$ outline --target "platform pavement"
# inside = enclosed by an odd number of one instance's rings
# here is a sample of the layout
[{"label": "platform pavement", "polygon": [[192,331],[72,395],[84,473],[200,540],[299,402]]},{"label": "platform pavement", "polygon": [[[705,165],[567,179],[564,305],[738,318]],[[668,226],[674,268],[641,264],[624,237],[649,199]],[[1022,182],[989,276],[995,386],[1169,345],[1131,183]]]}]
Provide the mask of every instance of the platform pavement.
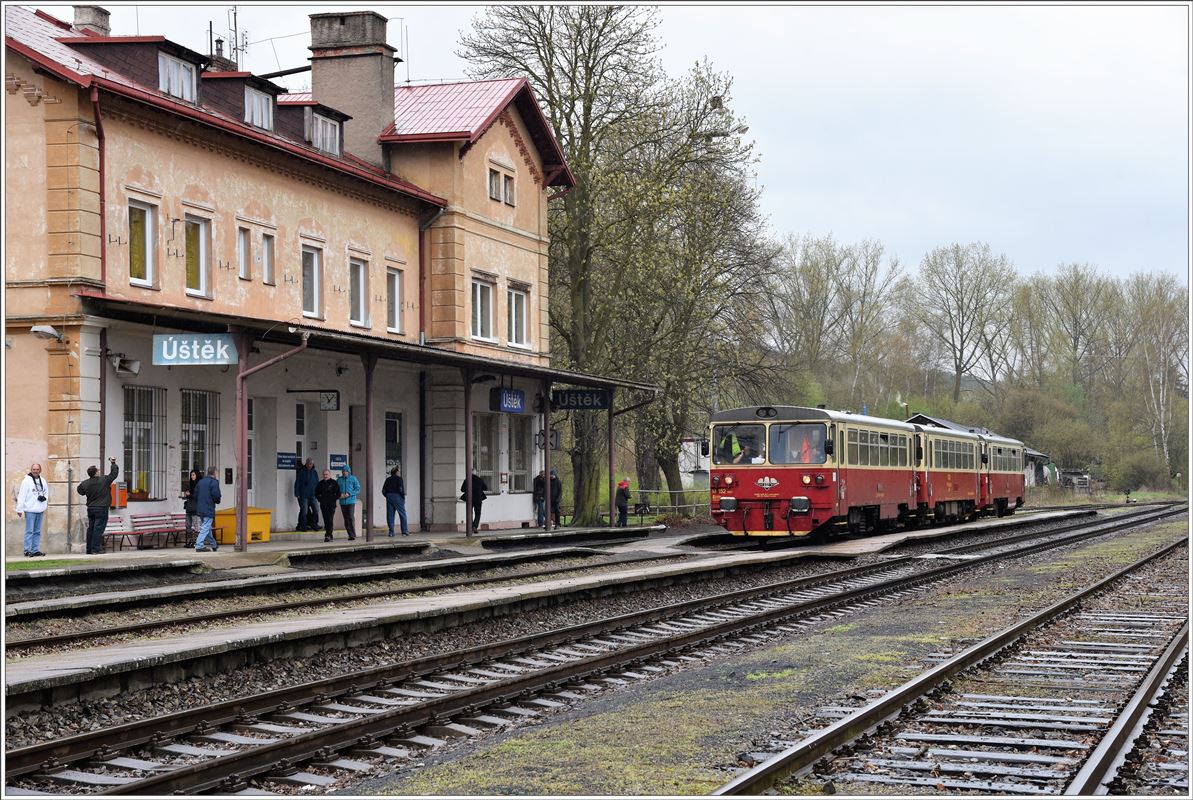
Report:
[{"label": "platform pavement", "polygon": [[545,535],[534,544],[551,547],[552,534],[558,537],[573,537],[579,534],[616,534],[620,532],[646,531],[655,534],[665,532],[667,527],[658,523],[615,528],[600,526],[562,527],[549,532],[536,528],[484,529],[471,536],[462,531],[411,532],[409,536],[388,536],[385,527],[375,530],[372,541],[366,541],[362,534],[353,541],[348,540],[343,530],[335,530],[333,542],[324,542],[322,532],[272,531],[269,542],[249,544],[245,552],[238,552],[232,544],[221,544],[216,552],[198,552],[191,548],[180,546],[144,549],[126,548],[93,555],[82,553],[48,554],[43,558],[16,556],[6,557],[5,563],[68,560],[76,567],[112,564],[133,564],[154,561],[202,561],[217,570],[273,564],[283,560],[287,554],[294,552],[309,553],[347,548],[363,548],[385,544],[429,544],[436,549],[457,551],[464,555],[482,553],[485,539],[508,539],[536,534]]},{"label": "platform pavement", "polygon": [[[24,658],[5,664],[6,696],[27,695],[55,687],[85,685],[107,676],[175,664],[184,669],[186,661],[282,641],[299,642],[331,634],[346,635],[442,614],[459,614],[488,609],[495,604],[545,596],[563,591],[619,585],[647,576],[675,575],[692,570],[693,563],[629,567],[596,574],[548,579],[536,582],[398,600],[290,618],[276,618],[229,628],[206,629],[157,639]],[[908,539],[934,538],[956,531],[957,525],[923,531],[911,531],[811,547],[760,553],[720,553],[699,559],[698,569],[713,570],[769,562],[783,562],[809,556],[856,557],[856,543],[869,542],[869,552],[880,552]],[[966,524],[964,528],[970,531],[1008,526],[1020,520],[1005,518]],[[1057,512],[1033,516],[1033,520],[1076,516],[1082,512]]]}]

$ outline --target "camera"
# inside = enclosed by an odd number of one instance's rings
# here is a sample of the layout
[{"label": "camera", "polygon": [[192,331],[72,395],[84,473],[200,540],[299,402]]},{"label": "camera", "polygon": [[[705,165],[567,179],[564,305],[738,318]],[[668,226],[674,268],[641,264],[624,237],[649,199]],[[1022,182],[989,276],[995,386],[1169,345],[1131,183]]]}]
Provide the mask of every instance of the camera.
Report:
[{"label": "camera", "polygon": [[46,497],[44,495],[40,495],[36,498],[38,502],[44,502],[46,501]]}]

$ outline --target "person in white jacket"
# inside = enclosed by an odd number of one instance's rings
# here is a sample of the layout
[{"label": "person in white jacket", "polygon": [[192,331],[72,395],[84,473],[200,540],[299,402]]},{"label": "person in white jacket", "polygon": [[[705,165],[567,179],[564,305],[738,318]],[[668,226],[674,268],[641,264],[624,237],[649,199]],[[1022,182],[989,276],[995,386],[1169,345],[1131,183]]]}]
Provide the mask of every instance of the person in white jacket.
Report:
[{"label": "person in white jacket", "polygon": [[48,484],[41,478],[41,464],[34,463],[22,481],[16,499],[16,514],[25,518],[24,553],[25,557],[38,557],[46,555],[39,550],[43,518],[48,505]]}]

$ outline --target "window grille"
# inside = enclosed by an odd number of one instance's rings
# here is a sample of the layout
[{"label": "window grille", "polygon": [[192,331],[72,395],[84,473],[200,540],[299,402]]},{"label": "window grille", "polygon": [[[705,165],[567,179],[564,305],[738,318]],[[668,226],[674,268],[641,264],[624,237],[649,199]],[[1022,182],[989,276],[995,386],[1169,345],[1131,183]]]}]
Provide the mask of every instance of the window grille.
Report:
[{"label": "window grille", "polygon": [[219,466],[219,394],[214,392],[188,389],[182,389],[181,432],[180,450],[181,456],[181,471],[184,489],[191,469],[196,469],[202,476],[209,466]]},{"label": "window grille", "polygon": [[166,498],[167,446],[165,434],[166,420],[166,392],[165,388],[131,386],[124,386],[124,462],[125,476],[131,499],[144,500],[159,500]]}]

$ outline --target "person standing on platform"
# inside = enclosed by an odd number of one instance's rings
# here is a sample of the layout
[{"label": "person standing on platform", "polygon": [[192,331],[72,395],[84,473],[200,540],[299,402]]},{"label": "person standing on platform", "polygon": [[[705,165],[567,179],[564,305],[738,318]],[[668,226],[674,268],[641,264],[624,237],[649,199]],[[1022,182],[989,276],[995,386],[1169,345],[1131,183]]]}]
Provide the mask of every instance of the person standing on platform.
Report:
[{"label": "person standing on platform", "polygon": [[405,504],[406,490],[399,466],[394,466],[383,485],[382,492],[387,504],[387,515],[388,535],[391,537],[395,536],[394,523],[394,516],[396,510],[400,521],[401,536],[409,536],[407,514]]},{"label": "person standing on platform", "polygon": [[305,463],[298,467],[294,484],[294,495],[298,502],[299,510],[296,531],[318,530],[318,511],[315,496],[315,488],[319,481],[318,475],[313,460],[308,458]]},{"label": "person standing on platform", "polygon": [[628,508],[630,493],[629,488],[630,484],[627,476],[618,483],[615,498],[615,504],[618,515],[616,527],[627,527]]},{"label": "person standing on platform", "polygon": [[325,530],[325,542],[331,542],[333,538],[333,528],[335,509],[341,494],[338,482],[332,478],[330,470],[324,470],[322,474],[323,480],[316,485],[315,492],[315,497],[319,504],[322,513]]},{"label": "person standing on platform", "polygon": [[100,554],[104,552],[104,544],[103,537],[108,519],[111,502],[111,485],[120,471],[115,458],[110,458],[110,472],[105,476],[98,476],[99,466],[92,466],[87,469],[88,477],[77,486],[77,493],[86,497],[88,524],[86,550],[87,554]]},{"label": "person standing on platform", "polygon": [[353,475],[350,467],[346,463],[341,470],[341,475],[338,480],[338,484],[340,492],[340,509],[343,516],[348,537],[351,542],[356,539],[355,519],[355,506],[361,487],[358,479]]},{"label": "person standing on platform", "polygon": [[40,549],[40,542],[43,518],[48,506],[48,487],[41,475],[41,464],[34,463],[30,467],[28,474],[23,478],[17,493],[15,510],[18,517],[24,517],[25,524],[23,553],[25,557],[40,557],[45,555]]},{"label": "person standing on platform", "polygon": [[[471,529],[473,533],[478,532],[482,513],[482,505],[487,496],[488,487],[485,482],[477,473],[474,468],[471,475],[472,489],[473,518]],[[466,486],[469,480],[465,479],[461,485],[461,500],[467,502]],[[466,508],[466,525],[468,515]]]},{"label": "person standing on platform", "polygon": [[[212,466],[207,468],[206,475],[197,483],[195,491],[196,505],[196,512],[200,519],[200,531],[195,543],[195,552],[213,552],[218,551],[219,545],[212,532],[216,507],[222,499],[219,482],[217,478],[217,468]],[[210,547],[205,546],[210,539]]]},{"label": "person standing on platform", "polygon": [[562,501],[562,483],[556,471],[552,469],[550,475],[550,483],[552,514],[555,527],[562,527],[560,506]]},{"label": "person standing on platform", "polygon": [[541,528],[546,528],[545,504],[546,492],[546,481],[545,470],[541,470],[533,480],[532,491],[532,496],[536,513],[536,525]]},{"label": "person standing on platform", "polygon": [[192,469],[189,475],[188,486],[183,496],[184,501],[186,546],[193,546],[200,522],[196,509],[196,488],[201,476],[200,470]]}]

